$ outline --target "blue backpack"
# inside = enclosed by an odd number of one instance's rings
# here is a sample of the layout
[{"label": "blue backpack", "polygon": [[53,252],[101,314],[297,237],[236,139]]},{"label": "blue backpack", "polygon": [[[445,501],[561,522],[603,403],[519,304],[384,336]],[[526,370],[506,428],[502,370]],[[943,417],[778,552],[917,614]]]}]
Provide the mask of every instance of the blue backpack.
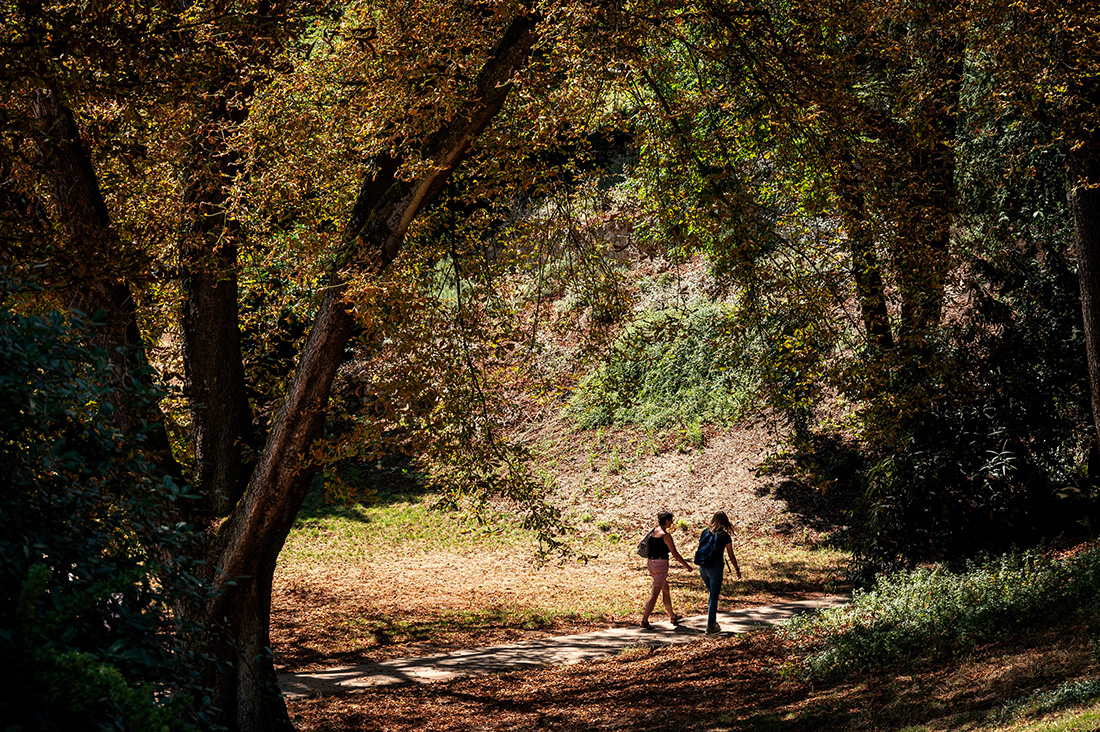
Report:
[{"label": "blue backpack", "polygon": [[699,544],[694,556],[694,563],[701,566],[715,564],[715,560],[719,558],[722,546],[719,541],[719,536],[707,529],[701,534]]}]

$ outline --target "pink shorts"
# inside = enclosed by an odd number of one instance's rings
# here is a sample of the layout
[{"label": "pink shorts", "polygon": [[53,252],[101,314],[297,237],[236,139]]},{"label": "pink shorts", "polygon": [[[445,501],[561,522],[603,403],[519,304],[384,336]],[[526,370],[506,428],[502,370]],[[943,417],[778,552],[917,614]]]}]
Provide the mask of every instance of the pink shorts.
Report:
[{"label": "pink shorts", "polygon": [[653,580],[652,585],[653,588],[663,588],[666,583],[669,572],[669,560],[665,559],[647,559],[647,568]]}]

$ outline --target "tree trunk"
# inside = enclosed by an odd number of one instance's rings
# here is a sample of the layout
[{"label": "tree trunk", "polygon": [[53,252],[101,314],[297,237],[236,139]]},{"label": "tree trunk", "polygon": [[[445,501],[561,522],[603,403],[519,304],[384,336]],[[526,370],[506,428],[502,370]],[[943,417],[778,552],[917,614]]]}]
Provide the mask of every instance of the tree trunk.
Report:
[{"label": "tree trunk", "polygon": [[[1100,435],[1100,135],[1085,126],[1078,130],[1070,159],[1068,202],[1074,226],[1075,239],[1087,361],[1089,374],[1093,420],[1096,435]],[[1091,119],[1100,105],[1100,80],[1092,78],[1075,90],[1075,113],[1085,120]]]},{"label": "tree trunk", "polygon": [[[1079,279],[1084,326],[1085,344],[1091,390],[1092,412],[1096,434],[1100,435],[1100,189],[1077,186],[1069,195],[1069,203],[1074,223]],[[1089,161],[1092,176],[1100,175],[1100,167],[1093,161]]]},{"label": "tree trunk", "polygon": [[[191,407],[195,454],[195,488],[217,517],[228,515],[243,493],[249,469],[243,456],[246,448],[255,448],[251,412],[248,402],[240,339],[237,275],[237,258],[240,227],[225,213],[229,188],[240,167],[236,154],[224,149],[225,126],[242,123],[247,113],[245,109],[233,109],[228,102],[239,90],[227,81],[215,105],[199,128],[186,172],[183,198],[184,210],[179,247],[181,280],[184,298],[181,318],[185,374],[185,392]],[[247,99],[249,94],[243,90],[239,97]]]},{"label": "tree trunk", "polygon": [[[873,233],[870,229],[862,183],[856,175],[850,173],[841,176],[838,185],[841,212],[847,227],[851,253],[853,275],[861,316],[866,331],[867,345],[881,349],[889,349],[894,347],[883,281],[875,252]],[[852,163],[849,159],[845,165],[845,170],[850,170]]]},{"label": "tree trunk", "polygon": [[[927,61],[932,72],[933,88],[918,113],[909,136],[913,144],[908,170],[907,203],[899,225],[901,236],[898,272],[902,300],[901,314],[902,336],[920,344],[940,321],[945,295],[946,280],[950,267],[950,231],[957,210],[956,169],[954,147],[957,135],[959,96],[963,70],[963,43],[949,31],[944,37],[937,36]],[[941,18],[920,12],[919,19],[929,29],[936,29]],[[950,8],[944,8],[943,17],[950,17]]]},{"label": "tree trunk", "polygon": [[512,22],[480,72],[473,95],[458,115],[435,135],[424,152],[436,163],[427,177],[411,182],[398,179],[399,160],[387,157],[379,161],[376,173],[363,183],[344,234],[345,252],[335,268],[288,392],[244,496],[218,532],[210,555],[220,592],[205,609],[206,621],[225,632],[215,649],[234,653],[234,663],[216,668],[216,703],[225,714],[221,722],[233,731],[256,732],[291,728],[285,707],[277,691],[269,647],[270,591],[277,557],[308,490],[315,469],[309,463],[309,450],[321,432],[333,381],[355,323],[342,296],[345,288],[338,272],[350,265],[380,275],[398,254],[412,219],[437,195],[478,136],[500,111],[510,90],[513,75],[526,64],[536,38],[537,16],[523,13]]},{"label": "tree trunk", "polygon": [[215,580],[221,592],[204,612],[209,626],[224,633],[214,642],[220,665],[215,671],[215,704],[225,715],[220,721],[230,729],[248,732],[291,728],[278,688],[270,654],[269,627],[271,589],[276,560],[305,497],[315,470],[308,465],[308,450],[322,431],[331,385],[355,323],[342,298],[344,288],[334,284],[328,288],[286,398],[244,496],[217,535],[211,562],[219,571]]},{"label": "tree trunk", "polygon": [[65,248],[52,252],[51,275],[69,297],[68,306],[103,319],[102,327],[95,329],[92,345],[104,349],[111,369],[108,380],[110,402],[113,409],[112,422],[125,434],[145,433],[145,447],[152,459],[171,475],[179,477],[180,471],[172,455],[163,417],[156,403],[148,398],[135,399],[135,386],[151,395],[152,373],[137,320],[136,306],[125,276],[133,255],[122,247],[111,221],[96,175],[73,115],[52,90],[40,90],[29,105],[38,129],[37,145],[43,173],[59,215]]}]

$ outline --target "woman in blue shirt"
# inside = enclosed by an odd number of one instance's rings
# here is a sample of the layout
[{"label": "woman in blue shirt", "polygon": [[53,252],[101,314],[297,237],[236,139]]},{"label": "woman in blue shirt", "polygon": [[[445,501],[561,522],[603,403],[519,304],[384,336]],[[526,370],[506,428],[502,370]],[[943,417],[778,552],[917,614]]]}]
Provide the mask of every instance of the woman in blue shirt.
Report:
[{"label": "woman in blue shirt", "polygon": [[715,513],[710,523],[700,537],[700,545],[710,535],[714,535],[717,540],[717,549],[708,560],[700,564],[699,569],[700,575],[709,592],[707,634],[716,633],[722,631],[716,620],[717,609],[723,581],[724,553],[728,555],[739,581],[742,575],[732,548],[732,538],[733,528],[724,512],[720,511]]}]

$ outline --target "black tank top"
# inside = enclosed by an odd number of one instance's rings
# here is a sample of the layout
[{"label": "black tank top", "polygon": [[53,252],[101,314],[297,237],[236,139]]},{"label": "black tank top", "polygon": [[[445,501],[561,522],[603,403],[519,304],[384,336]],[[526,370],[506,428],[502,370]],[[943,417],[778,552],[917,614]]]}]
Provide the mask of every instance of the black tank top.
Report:
[{"label": "black tank top", "polygon": [[667,544],[664,542],[663,537],[650,536],[647,550],[649,559],[661,559],[665,560],[669,559],[669,550]]}]

